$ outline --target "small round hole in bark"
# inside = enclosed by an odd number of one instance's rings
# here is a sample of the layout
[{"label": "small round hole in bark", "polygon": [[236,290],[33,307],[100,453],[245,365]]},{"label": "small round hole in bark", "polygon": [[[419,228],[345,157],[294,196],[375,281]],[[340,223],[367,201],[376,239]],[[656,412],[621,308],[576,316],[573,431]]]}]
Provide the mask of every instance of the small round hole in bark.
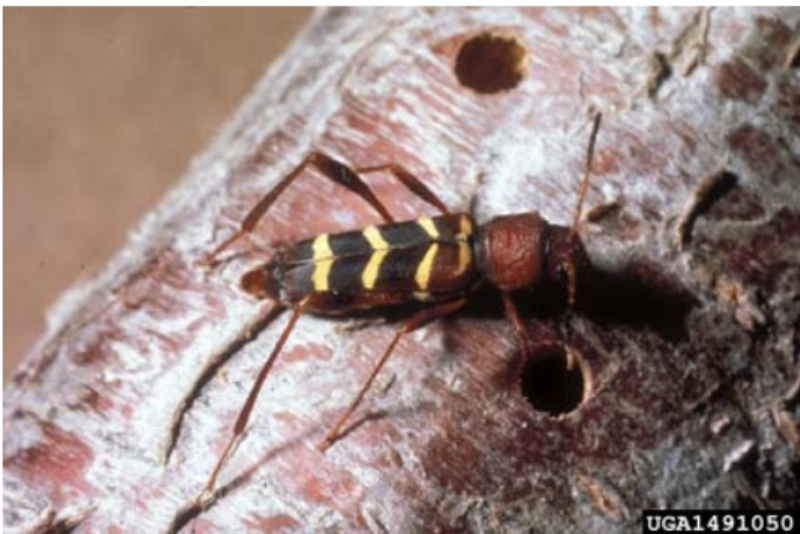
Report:
[{"label": "small round hole in bark", "polygon": [[467,40],[461,47],[457,55],[455,65],[455,73],[459,82],[464,86],[482,94],[494,94],[513,89],[518,85],[525,75],[527,70],[528,56],[525,48],[515,36],[507,32],[484,32]]},{"label": "small round hole in bark", "polygon": [[552,345],[540,349],[531,355],[524,367],[521,378],[522,392],[533,408],[555,416],[563,415],[573,411],[588,397],[590,379],[576,352],[560,345]]}]

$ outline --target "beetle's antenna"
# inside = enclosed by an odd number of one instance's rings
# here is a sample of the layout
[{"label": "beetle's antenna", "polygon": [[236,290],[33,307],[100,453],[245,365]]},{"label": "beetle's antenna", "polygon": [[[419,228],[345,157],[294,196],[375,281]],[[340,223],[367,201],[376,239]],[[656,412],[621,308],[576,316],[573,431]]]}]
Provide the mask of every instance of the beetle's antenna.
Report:
[{"label": "beetle's antenna", "polygon": [[601,122],[602,116],[602,112],[597,112],[594,117],[592,129],[586,154],[586,160],[584,174],[571,228],[568,241],[573,242],[577,233],[577,227],[581,217],[583,204],[588,191],[589,181],[594,153],[595,144]]}]

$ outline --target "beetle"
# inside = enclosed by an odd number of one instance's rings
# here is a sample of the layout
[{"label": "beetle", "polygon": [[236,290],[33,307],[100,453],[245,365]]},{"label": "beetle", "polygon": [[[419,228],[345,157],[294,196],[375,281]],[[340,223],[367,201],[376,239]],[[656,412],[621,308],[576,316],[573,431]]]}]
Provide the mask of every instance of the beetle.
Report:
[{"label": "beetle", "polygon": [[[321,152],[312,152],[256,204],[243,220],[238,230],[210,253],[206,263],[214,264],[220,253],[251,232],[289,185],[309,167],[313,167],[325,177],[357,194],[374,208],[384,220],[384,224],[369,226],[362,230],[319,235],[280,247],[272,258],[247,271],[241,278],[241,290],[255,298],[274,300],[277,306],[293,309],[290,319],[258,375],[236,420],[232,436],[209,479],[203,494],[210,494],[214,489],[218,475],[244,432],[257,397],[277,357],[302,314],[339,315],[358,310],[404,305],[416,301],[423,307],[402,323],[352,402],[318,445],[322,452],[335,442],[345,424],[360,404],[402,336],[462,308],[471,292],[484,281],[501,292],[505,314],[511,322],[524,354],[527,349],[525,327],[512,299],[512,292],[549,281],[566,285],[569,304],[574,305],[576,284],[580,274],[589,268],[588,256],[576,231],[588,187],[595,143],[601,120],[599,111],[594,116],[586,157],[584,173],[571,227],[551,224],[536,212],[498,216],[479,226],[468,213],[452,213],[426,185],[400,165],[392,164],[354,169]],[[438,210],[440,215],[397,223],[359,175],[388,171],[408,190]]]}]

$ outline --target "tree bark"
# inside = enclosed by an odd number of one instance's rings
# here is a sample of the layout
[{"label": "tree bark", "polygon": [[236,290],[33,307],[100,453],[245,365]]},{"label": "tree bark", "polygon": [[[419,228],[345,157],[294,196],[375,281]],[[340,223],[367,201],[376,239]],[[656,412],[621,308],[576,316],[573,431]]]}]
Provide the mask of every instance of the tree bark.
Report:
[{"label": "tree bark", "polygon": [[[514,532],[638,532],[642,507],[783,507],[800,504],[798,414],[800,322],[800,12],[796,9],[485,9],[333,9],[320,12],[177,187],[132,235],[126,248],[95,278],[70,289],[50,313],[48,329],[4,394],[4,527],[9,532]],[[233,232],[248,209],[311,150],[324,151],[359,166],[398,162],[418,175],[455,211],[471,211],[480,223],[500,214],[538,211],[552,223],[570,225],[578,193],[593,112],[604,114],[580,233],[595,269],[580,282],[576,309],[566,309],[561,291],[542,288],[515,296],[530,330],[532,357],[520,367],[520,349],[492,291],[479,291],[464,312],[404,338],[343,439],[322,455],[314,446],[349,402],[398,326],[395,322],[302,317],[259,400],[244,439],[220,476],[221,490],[205,510],[192,505],[224,447],[253,379],[289,317],[270,315],[272,304],[251,300],[238,289],[239,275],[268,256],[274,244],[377,222],[364,202],[310,172],[289,189],[254,235],[220,266],[202,266],[204,255]],[[432,213],[386,174],[367,177],[398,221]]]}]

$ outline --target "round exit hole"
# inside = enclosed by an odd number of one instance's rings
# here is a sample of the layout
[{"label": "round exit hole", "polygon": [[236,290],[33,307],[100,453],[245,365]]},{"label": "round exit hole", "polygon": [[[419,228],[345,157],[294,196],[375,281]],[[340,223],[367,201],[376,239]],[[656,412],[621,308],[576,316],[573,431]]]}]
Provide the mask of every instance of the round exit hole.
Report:
[{"label": "round exit hole", "polygon": [[545,347],[532,354],[524,366],[521,379],[522,393],[534,409],[555,416],[563,415],[576,410],[589,395],[590,383],[588,372],[575,351],[559,345]]},{"label": "round exit hole", "polygon": [[467,40],[460,48],[456,58],[455,67],[455,74],[460,84],[481,94],[494,94],[510,90],[516,87],[527,73],[528,59],[528,53],[517,37],[510,33],[503,31],[483,32]]}]

